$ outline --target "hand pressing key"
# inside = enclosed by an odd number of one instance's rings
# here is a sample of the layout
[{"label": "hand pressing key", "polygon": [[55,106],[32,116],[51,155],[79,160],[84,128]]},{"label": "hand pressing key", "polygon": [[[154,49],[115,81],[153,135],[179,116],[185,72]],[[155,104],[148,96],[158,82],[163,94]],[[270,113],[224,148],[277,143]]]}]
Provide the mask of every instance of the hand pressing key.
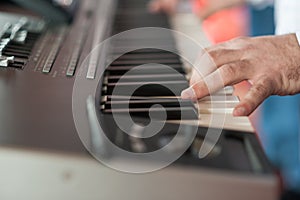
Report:
[{"label": "hand pressing key", "polygon": [[[195,100],[203,97],[209,95],[209,88],[213,88],[211,92],[215,92],[223,87],[236,84],[246,79],[253,85],[244,98],[236,107],[233,112],[233,116],[246,116],[251,114],[265,99],[271,95],[292,95],[300,92],[300,48],[295,34],[286,34],[288,35],[247,38],[246,37],[234,39],[224,43],[207,48],[206,51],[211,57],[217,67],[216,69],[201,79],[195,71],[193,74],[189,88],[183,91],[181,95],[183,99],[191,99]],[[214,80],[221,77],[223,81],[216,81],[212,87],[206,83],[210,84]]]}]

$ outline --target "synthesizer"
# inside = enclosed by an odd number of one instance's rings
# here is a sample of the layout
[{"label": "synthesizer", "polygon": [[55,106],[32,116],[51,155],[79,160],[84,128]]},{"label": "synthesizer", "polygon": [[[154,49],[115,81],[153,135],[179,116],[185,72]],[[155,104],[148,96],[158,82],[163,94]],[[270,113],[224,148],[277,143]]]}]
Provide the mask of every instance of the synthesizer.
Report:
[{"label": "synthesizer", "polygon": [[[232,117],[231,112],[240,99],[235,95],[233,87],[228,87],[197,102],[180,99],[180,94],[183,89],[187,88],[192,66],[187,57],[197,55],[197,50],[188,45],[181,35],[182,33],[204,47],[210,44],[201,30],[201,24],[192,13],[182,13],[169,17],[163,14],[152,14],[147,11],[147,0],[83,0],[77,2],[72,15],[68,14],[67,20],[58,21],[40,16],[24,8],[15,8],[17,3],[5,4],[0,9],[0,133],[0,162],[2,167],[0,195],[7,199],[30,198],[57,199],[97,199],[101,198],[118,199],[184,199],[277,199],[279,192],[279,179],[266,157],[249,119],[245,117]],[[115,159],[114,154],[108,146],[103,143],[103,136],[120,149],[135,155],[156,152],[171,142],[179,131],[181,136],[162,155],[173,155],[179,150],[183,152],[171,163],[158,170],[150,170],[158,163],[162,163],[163,156],[147,161],[123,157]],[[154,121],[155,125],[162,126],[157,135],[147,138],[138,138],[139,134],[144,134],[147,130],[141,130],[142,125],[146,127]],[[114,116],[124,122],[131,117],[136,125],[131,127],[132,136],[120,127]],[[207,149],[208,153],[204,158],[199,157],[200,149]],[[131,35],[129,30],[140,29],[141,34]],[[209,139],[215,135],[219,136],[212,145]],[[157,30],[163,30],[158,34],[151,34]],[[182,147],[189,139],[190,145]],[[214,120],[221,123],[210,123]],[[149,172],[139,174],[133,172]],[[194,134],[193,139],[188,136]]]}]

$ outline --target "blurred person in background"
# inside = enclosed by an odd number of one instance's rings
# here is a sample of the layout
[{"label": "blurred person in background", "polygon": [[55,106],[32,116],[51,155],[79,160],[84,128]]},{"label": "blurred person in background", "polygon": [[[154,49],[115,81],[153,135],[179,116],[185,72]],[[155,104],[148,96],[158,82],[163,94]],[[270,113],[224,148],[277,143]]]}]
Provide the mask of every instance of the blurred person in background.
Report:
[{"label": "blurred person in background", "polygon": [[[244,5],[236,6],[219,11],[212,14],[207,13],[209,5],[209,0],[189,0],[191,1],[186,3],[192,3],[193,10],[203,21],[202,25],[203,29],[210,41],[214,44],[223,42],[239,36],[244,36],[248,34],[248,14]],[[175,13],[180,0],[155,0],[150,3],[150,10],[153,12],[165,12],[169,14]]]},{"label": "blurred person in background", "polygon": [[[250,54],[250,60],[257,61],[244,66],[252,69],[254,75],[249,77],[249,71],[245,71],[237,74],[236,69],[242,69],[238,66],[231,65],[231,70],[233,73],[229,75],[228,84],[232,84],[240,81],[244,79],[249,80],[253,79],[252,83],[260,82],[259,87],[253,87],[241,103],[240,112],[236,109],[234,114],[238,116],[243,115],[249,115],[264,99],[273,94],[285,95],[299,93],[300,57],[299,34],[288,34],[300,31],[300,15],[296,12],[300,11],[300,1],[294,0],[252,0],[193,0],[195,11],[202,20],[206,19],[222,10],[234,7],[237,8],[248,3],[250,10],[250,35],[254,36],[269,35],[274,33],[274,9],[273,5],[275,5],[276,32],[278,35],[287,34],[282,36],[273,36],[269,37],[236,39],[207,49],[215,61],[223,63],[219,68],[226,66],[229,63],[235,62],[241,59],[241,56],[231,50],[235,50]],[[270,159],[281,171],[283,175],[286,191],[281,199],[300,199],[299,190],[300,192],[300,139],[299,135],[300,130],[299,126],[300,118],[300,95],[284,97],[272,96],[265,101],[261,109],[261,118],[258,130],[267,154]],[[153,0],[149,8],[154,12],[163,11],[171,14],[175,12],[179,0]],[[208,37],[215,43],[221,42],[242,34],[233,34],[220,40],[214,35],[221,35],[233,25],[225,21],[222,26],[214,24],[221,29],[211,29],[211,34],[204,28],[208,34],[215,37]],[[199,92],[201,89],[205,91],[204,83],[196,84],[201,78],[193,76],[191,84],[194,84],[192,96],[194,95],[198,98],[205,96],[207,92]],[[265,78],[272,79],[281,79],[282,85],[271,84],[266,81],[260,81]],[[267,66],[267,70],[263,72],[253,65],[261,67],[261,63]],[[283,76],[277,73],[272,73],[274,69],[285,73]],[[234,76],[238,75],[240,76],[244,73],[244,77],[237,81]],[[258,52],[264,55],[259,57]],[[238,18],[237,14],[232,18]],[[227,52],[221,51],[227,48]],[[194,98],[188,95],[188,98]],[[262,58],[266,55],[266,59]],[[262,83],[265,83],[262,88]]]}]

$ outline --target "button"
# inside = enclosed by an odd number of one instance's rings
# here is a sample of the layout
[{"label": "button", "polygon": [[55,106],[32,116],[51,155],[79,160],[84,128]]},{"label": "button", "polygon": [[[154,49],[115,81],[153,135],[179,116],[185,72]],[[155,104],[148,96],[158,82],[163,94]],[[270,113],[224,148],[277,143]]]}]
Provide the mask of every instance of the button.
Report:
[{"label": "button", "polygon": [[44,73],[50,73],[52,67],[57,55],[61,45],[61,43],[64,37],[66,30],[66,28],[62,27],[64,28],[61,28],[56,39],[56,40],[52,46],[52,48],[47,58],[42,71]]},{"label": "button", "polygon": [[83,42],[82,40],[79,40],[74,49],[72,53],[71,57],[67,71],[66,75],[69,76],[74,76],[74,75],[78,61],[80,52],[81,51],[81,47]]}]

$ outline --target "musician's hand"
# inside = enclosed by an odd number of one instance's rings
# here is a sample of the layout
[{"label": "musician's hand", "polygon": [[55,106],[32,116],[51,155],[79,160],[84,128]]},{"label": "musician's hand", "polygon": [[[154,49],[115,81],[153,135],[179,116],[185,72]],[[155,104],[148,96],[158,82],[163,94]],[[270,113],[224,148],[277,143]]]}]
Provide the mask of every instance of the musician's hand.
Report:
[{"label": "musician's hand", "polygon": [[228,8],[245,4],[246,1],[244,0],[197,0],[201,3],[201,9],[197,11],[199,12],[197,14],[201,19],[205,19],[211,15],[221,10]]},{"label": "musician's hand", "polygon": [[[191,83],[191,87],[182,92],[182,98],[187,99],[197,99],[209,95],[208,87],[214,91],[221,89],[221,87],[235,84],[247,79],[253,85],[241,102],[235,107],[233,114],[236,116],[245,116],[252,113],[264,99],[271,95],[292,95],[300,92],[300,48],[295,34],[289,34],[280,36],[270,36],[251,38],[239,38],[206,49],[208,53],[216,64],[217,68],[202,79],[194,73]],[[215,81],[218,77],[222,77],[223,81],[224,85],[220,84],[221,81]],[[211,84],[207,87],[206,83]]]},{"label": "musician's hand", "polygon": [[149,8],[150,12],[156,13],[159,12],[164,12],[168,14],[173,14],[175,13],[177,9],[178,3],[179,0],[152,0],[149,4]]}]

